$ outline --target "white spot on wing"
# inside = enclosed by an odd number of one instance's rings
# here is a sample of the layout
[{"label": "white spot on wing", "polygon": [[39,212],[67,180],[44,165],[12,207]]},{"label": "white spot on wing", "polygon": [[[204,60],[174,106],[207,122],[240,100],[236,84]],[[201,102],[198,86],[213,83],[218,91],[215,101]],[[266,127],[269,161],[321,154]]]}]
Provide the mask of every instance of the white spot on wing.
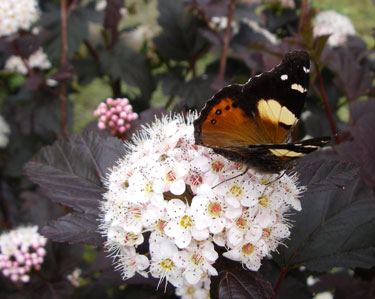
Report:
[{"label": "white spot on wing", "polygon": [[309,73],[310,71],[310,69],[309,69],[304,66],[303,65],[303,69],[305,73]]},{"label": "white spot on wing", "polygon": [[291,89],[299,91],[300,93],[304,93],[307,92],[307,89],[303,88],[300,84],[294,83],[291,85]]},{"label": "white spot on wing", "polygon": [[280,78],[282,78],[280,79],[284,81],[288,79],[288,75],[286,74],[283,74],[283,76],[282,74]]}]

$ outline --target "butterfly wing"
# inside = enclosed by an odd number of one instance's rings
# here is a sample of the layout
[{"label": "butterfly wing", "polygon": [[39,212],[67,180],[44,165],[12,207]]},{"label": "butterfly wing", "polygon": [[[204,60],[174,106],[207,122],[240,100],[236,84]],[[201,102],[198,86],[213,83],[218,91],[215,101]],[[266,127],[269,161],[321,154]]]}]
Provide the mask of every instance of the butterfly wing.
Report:
[{"label": "butterfly wing", "polygon": [[278,172],[286,168],[289,163],[294,160],[312,152],[329,143],[332,138],[328,136],[323,137],[313,138],[302,141],[292,143],[272,144],[266,144],[252,145],[247,147],[237,146],[211,147],[215,152],[224,156],[231,160],[241,162],[243,163],[267,172]]},{"label": "butterfly wing", "polygon": [[286,143],[289,139],[292,131],[297,122],[302,110],[306,96],[309,79],[309,57],[307,53],[302,51],[287,53],[281,63],[272,70],[250,79],[245,85],[231,85],[224,88],[211,98],[202,110],[198,119],[194,122],[196,143],[213,148],[215,152],[235,161],[239,161],[265,171],[274,172],[285,168],[289,161],[315,150],[324,144],[323,140],[313,140],[311,144],[303,143]]},{"label": "butterfly wing", "polygon": [[206,105],[202,110],[199,118],[194,122],[195,132],[195,138],[196,144],[207,146],[219,147],[228,146],[242,146],[246,147],[250,144],[257,144],[267,142],[263,134],[259,130],[254,118],[251,116],[249,117],[239,106],[242,96],[242,85],[230,85],[219,91]]}]

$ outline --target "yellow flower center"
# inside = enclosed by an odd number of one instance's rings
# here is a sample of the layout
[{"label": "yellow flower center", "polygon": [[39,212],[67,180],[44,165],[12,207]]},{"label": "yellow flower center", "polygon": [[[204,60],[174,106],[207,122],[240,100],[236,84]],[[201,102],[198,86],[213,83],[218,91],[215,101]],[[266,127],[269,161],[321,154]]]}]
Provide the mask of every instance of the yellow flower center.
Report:
[{"label": "yellow flower center", "polygon": [[207,209],[210,215],[212,216],[216,216],[216,217],[220,216],[222,209],[220,204],[215,202],[209,204]]},{"label": "yellow flower center", "polygon": [[199,265],[203,262],[203,257],[200,255],[196,253],[192,255],[191,260],[191,261],[193,264],[198,266]]},{"label": "yellow flower center", "polygon": [[184,228],[186,229],[187,228],[193,226],[194,222],[193,221],[190,217],[185,215],[185,216],[182,217],[180,221],[180,225]]},{"label": "yellow flower center", "polygon": [[259,196],[258,201],[259,205],[265,208],[267,208],[269,201],[269,200],[268,196],[264,195],[260,197]]},{"label": "yellow flower center", "polygon": [[249,256],[254,252],[255,248],[252,244],[249,243],[242,246],[242,253],[245,255]]},{"label": "yellow flower center", "polygon": [[170,171],[166,174],[166,180],[170,182],[174,181],[176,180],[176,176],[174,172],[172,170]]},{"label": "yellow flower center", "polygon": [[163,260],[160,264],[161,268],[164,270],[171,271],[173,269],[174,265],[174,264],[171,259],[167,258]]},{"label": "yellow flower center", "polygon": [[153,184],[152,182],[148,182],[145,186],[144,190],[148,193],[152,193],[154,192],[153,188]]},{"label": "yellow flower center", "polygon": [[193,296],[195,293],[195,288],[191,286],[188,286],[185,293],[186,294],[190,296]]},{"label": "yellow flower center", "polygon": [[166,222],[162,220],[159,220],[156,224],[156,230],[160,232],[164,232],[164,227],[166,226]]},{"label": "yellow flower center", "polygon": [[219,161],[216,161],[211,164],[212,168],[213,171],[218,173],[219,172],[224,168],[224,163],[223,163]]},{"label": "yellow flower center", "polygon": [[242,188],[240,186],[236,185],[233,186],[229,189],[230,193],[236,197],[240,197],[242,194]]},{"label": "yellow flower center", "polygon": [[246,219],[245,219],[241,217],[237,219],[236,221],[236,225],[239,229],[243,229],[247,226],[247,222]]},{"label": "yellow flower center", "polygon": [[262,238],[264,239],[268,239],[270,236],[271,235],[271,231],[268,229],[266,228],[262,230]]},{"label": "yellow flower center", "polygon": [[138,238],[138,235],[129,233],[127,235],[126,233],[124,240],[124,244],[127,245],[131,246],[134,245]]}]

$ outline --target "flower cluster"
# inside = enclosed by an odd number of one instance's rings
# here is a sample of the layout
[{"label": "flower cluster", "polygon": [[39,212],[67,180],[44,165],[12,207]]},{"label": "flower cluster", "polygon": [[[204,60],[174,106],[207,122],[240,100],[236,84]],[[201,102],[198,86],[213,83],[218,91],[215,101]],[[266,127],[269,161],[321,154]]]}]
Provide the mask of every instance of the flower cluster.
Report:
[{"label": "flower cluster", "polygon": [[[101,231],[106,238],[106,247],[116,259],[117,269],[121,270],[124,280],[138,273],[147,277],[147,272],[160,280],[160,284],[164,279],[176,287],[176,293],[186,298],[208,297],[210,277],[219,274],[213,265],[219,256],[215,249],[215,245],[227,250],[223,255],[230,259],[241,262],[243,266],[255,271],[259,269],[262,258],[274,251],[280,242],[290,234],[290,225],[284,217],[285,213],[292,208],[300,211],[301,207],[298,197],[301,191],[296,185],[296,176],[263,174],[251,169],[244,173],[245,167],[214,153],[211,149],[195,145],[193,121],[196,115],[192,113],[185,118],[180,115],[162,118],[133,137],[133,142],[126,143],[127,153],[112,170],[105,181],[107,190],[101,205]],[[145,246],[138,246],[146,241],[148,237],[148,254],[139,250]]]},{"label": "flower cluster", "polygon": [[8,135],[10,134],[10,130],[9,126],[5,120],[1,115],[0,117],[0,148],[5,148],[7,145],[9,141],[9,139]]},{"label": "flower cluster", "polygon": [[348,35],[355,35],[355,29],[352,23],[349,18],[336,12],[336,11],[331,10],[319,12],[315,18],[314,26],[313,31],[314,38],[324,35],[331,34],[327,42],[331,47],[335,47],[344,45],[346,43]]},{"label": "flower cluster", "polygon": [[20,30],[28,30],[31,28],[32,24],[36,22],[39,17],[39,12],[38,1],[34,0],[0,0],[0,36],[7,36],[17,32]]},{"label": "flower cluster", "polygon": [[104,102],[100,103],[97,108],[94,112],[94,116],[98,118],[98,128],[102,130],[106,129],[110,129],[110,133],[115,136],[121,135],[130,129],[132,121],[138,119],[138,114],[133,111],[128,99],[124,98],[120,98],[116,99],[109,98]]},{"label": "flower cluster", "polygon": [[[45,70],[51,68],[51,63],[41,47],[39,49],[30,55],[26,62],[30,68],[37,68],[41,70]],[[17,72],[21,74],[26,75],[28,72],[28,70],[25,64],[25,63],[20,56],[12,55],[7,60],[4,67],[5,69],[13,72]]]},{"label": "flower cluster", "polygon": [[20,227],[9,232],[6,232],[0,235],[0,269],[3,275],[10,278],[14,282],[20,281],[26,283],[30,280],[29,272],[33,269],[39,270],[43,262],[46,251],[44,247],[47,241],[44,237],[39,234],[37,226],[30,226],[26,227]]}]

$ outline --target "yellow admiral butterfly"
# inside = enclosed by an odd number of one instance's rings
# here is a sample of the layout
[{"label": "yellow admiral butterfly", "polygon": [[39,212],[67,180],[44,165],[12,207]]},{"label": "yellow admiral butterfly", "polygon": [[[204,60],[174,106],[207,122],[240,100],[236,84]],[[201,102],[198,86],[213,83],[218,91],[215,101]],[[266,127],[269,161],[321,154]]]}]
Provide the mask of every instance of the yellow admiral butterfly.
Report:
[{"label": "yellow admiral butterfly", "polygon": [[234,84],[224,87],[209,100],[201,112],[199,118],[194,121],[194,135],[196,144],[212,148],[217,153],[233,161],[241,162],[249,167],[253,167],[261,171],[271,173],[278,172],[287,168],[292,161],[314,151],[328,143],[332,137],[319,137],[297,142],[288,142],[292,132],[297,123],[305,102],[309,80],[310,62],[309,55],[303,51],[295,51],[286,54],[280,64],[273,69],[249,79],[247,83],[243,85]]}]

